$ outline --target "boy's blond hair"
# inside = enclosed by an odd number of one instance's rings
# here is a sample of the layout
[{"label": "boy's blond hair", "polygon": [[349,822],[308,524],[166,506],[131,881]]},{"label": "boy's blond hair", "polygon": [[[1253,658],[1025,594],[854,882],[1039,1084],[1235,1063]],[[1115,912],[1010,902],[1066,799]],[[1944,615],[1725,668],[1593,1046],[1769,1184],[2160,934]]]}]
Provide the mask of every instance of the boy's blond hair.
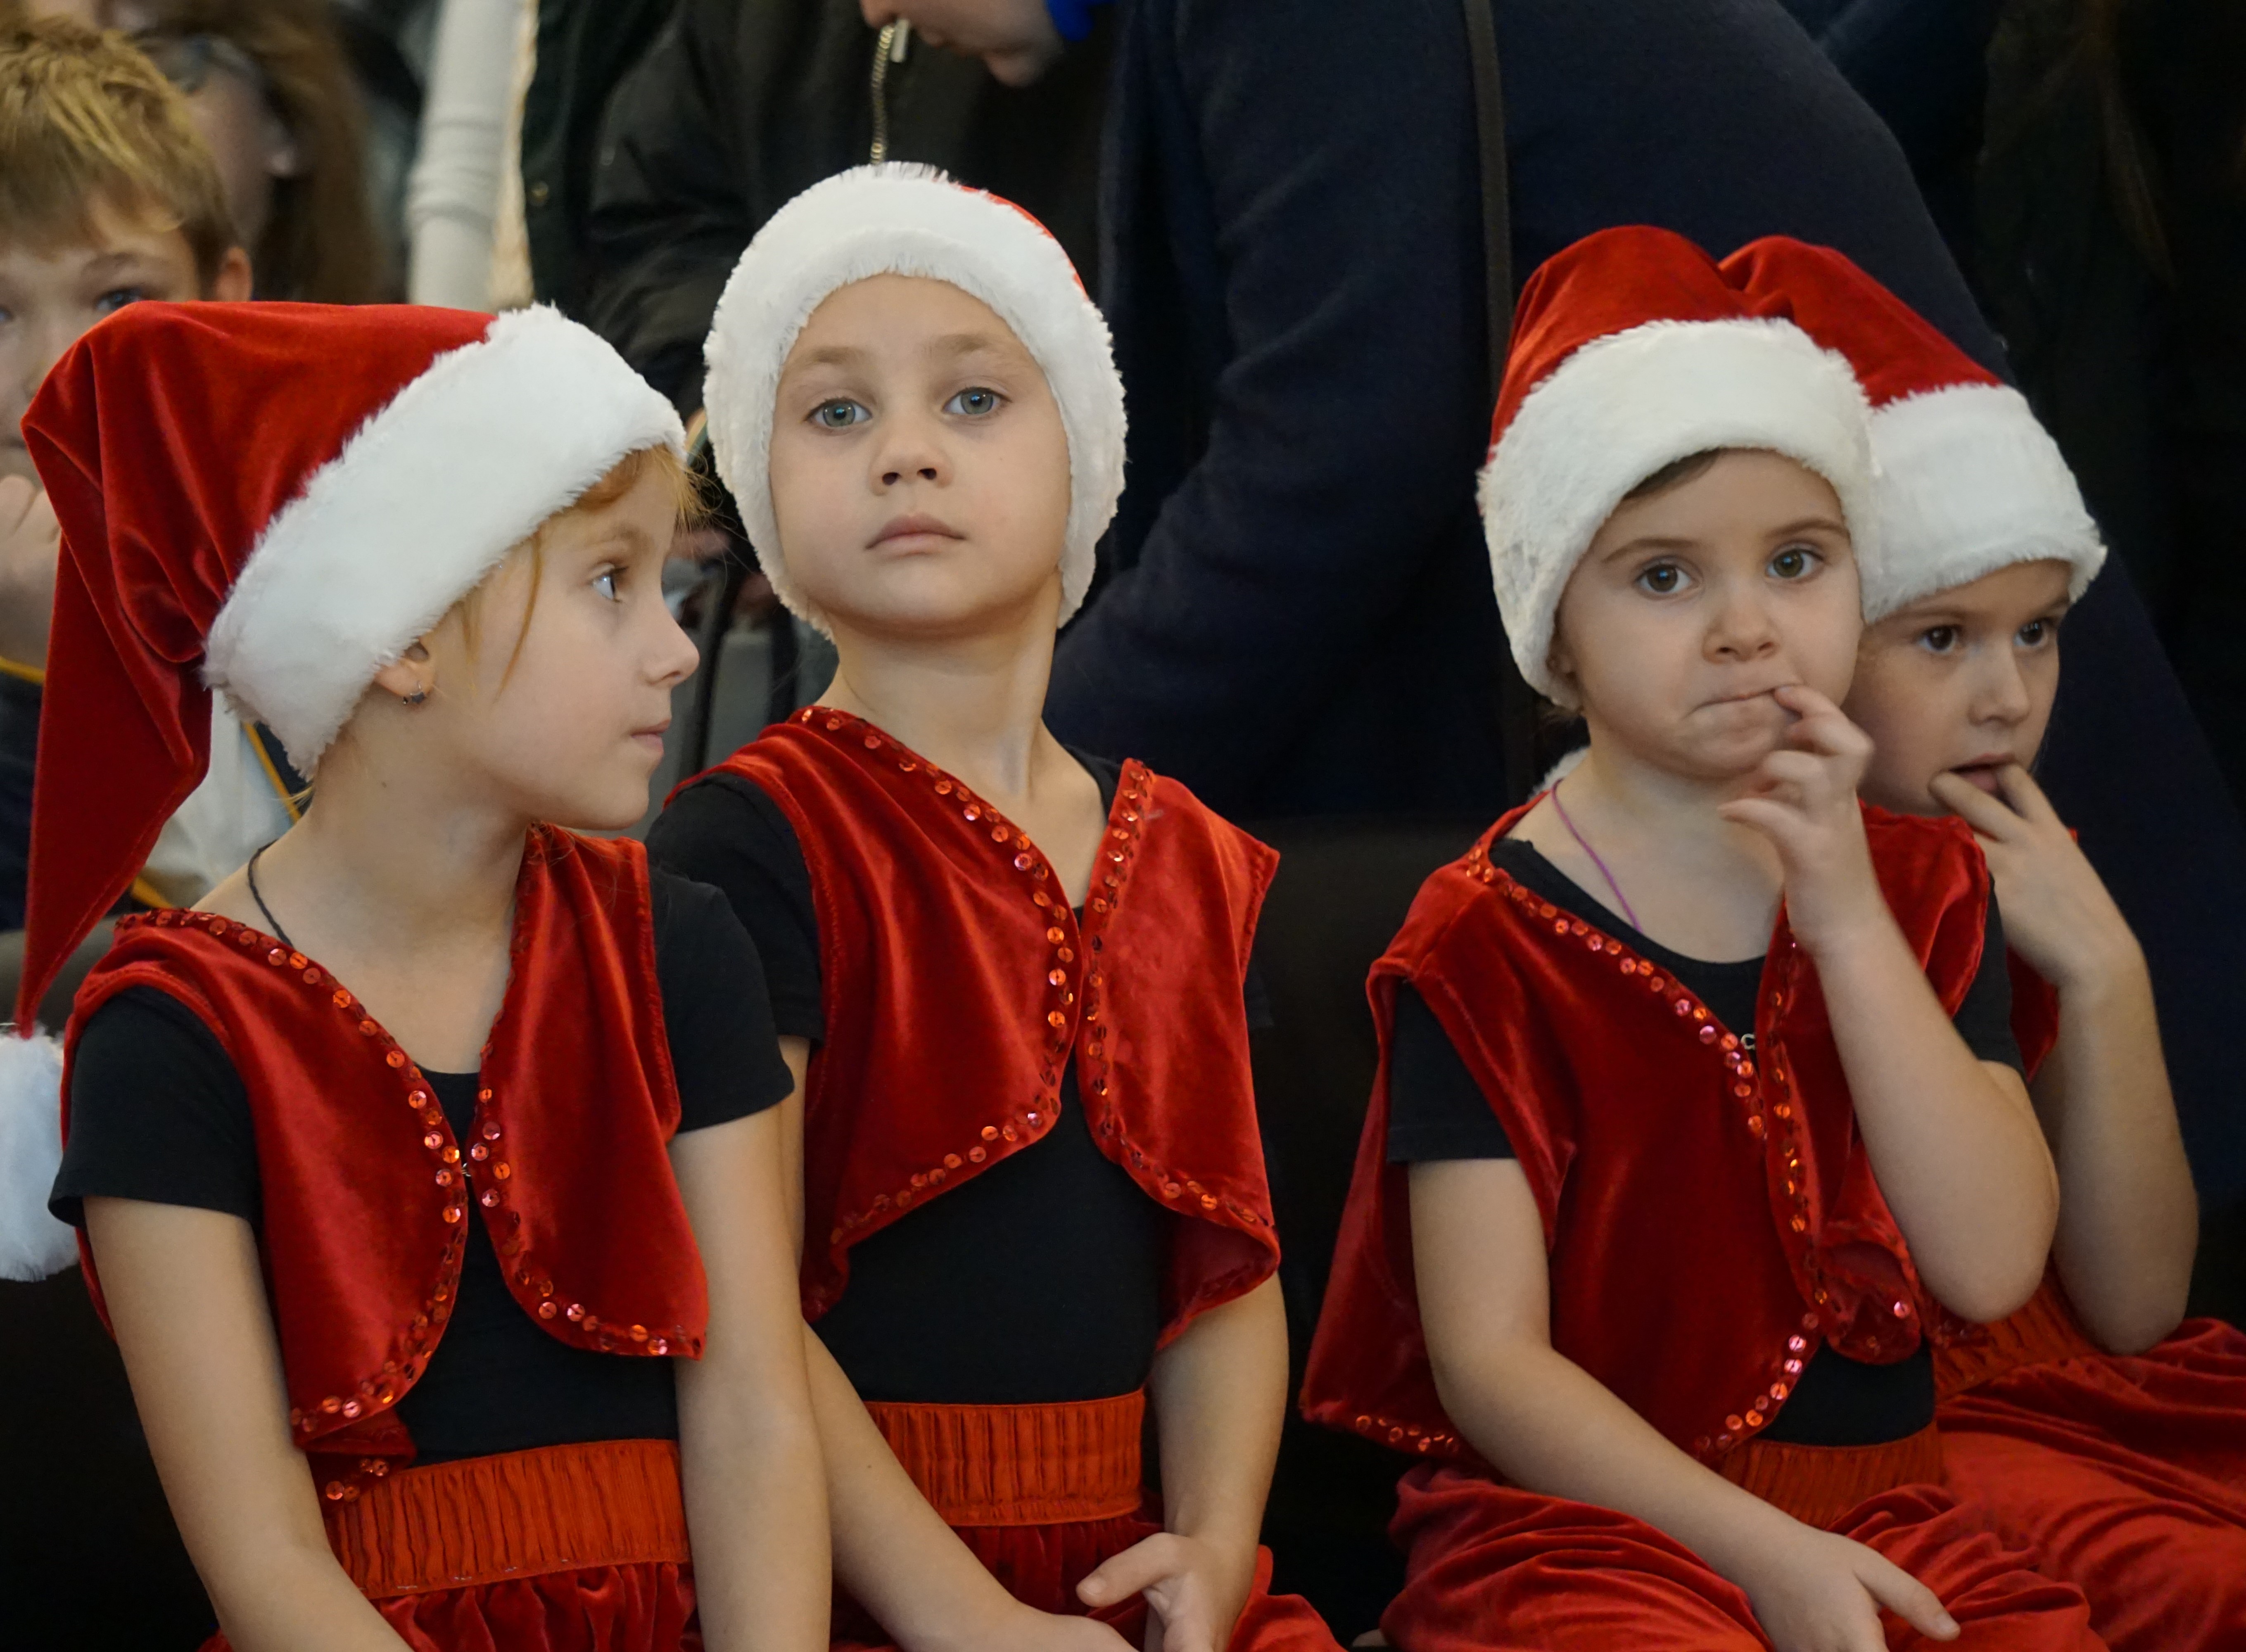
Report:
[{"label": "boy's blond hair", "polygon": [[201,284],[208,289],[236,239],[215,164],[194,126],[185,99],[146,58],[116,33],[98,33],[58,18],[0,25],[0,243],[18,242],[45,248],[92,238],[92,216],[97,201],[134,216],[156,216],[183,235],[190,247]]}]

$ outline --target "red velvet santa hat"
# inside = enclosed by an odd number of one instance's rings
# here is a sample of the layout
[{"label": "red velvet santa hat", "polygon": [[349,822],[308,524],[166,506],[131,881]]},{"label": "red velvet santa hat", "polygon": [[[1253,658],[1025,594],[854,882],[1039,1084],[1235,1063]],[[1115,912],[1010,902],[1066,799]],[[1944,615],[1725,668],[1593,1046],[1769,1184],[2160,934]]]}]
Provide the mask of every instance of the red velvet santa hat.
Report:
[{"label": "red velvet santa hat", "polygon": [[1757,315],[1734,279],[1692,242],[1664,229],[1630,226],[1589,235],[1545,262],[1524,287],[1479,494],[1498,601],[1515,659],[1528,683],[1552,698],[1564,699],[1548,663],[1555,612],[1569,575],[1603,524],[1629,491],[1663,466],[1712,448],[1775,451],[1821,475],[1839,495],[1861,563],[1876,560],[1865,397],[1846,360],[1787,321]]},{"label": "red velvet santa hat", "polygon": [[948,282],[990,306],[1041,367],[1058,407],[1069,447],[1072,494],[1062,557],[1062,622],[1079,607],[1093,576],[1094,548],[1112,518],[1122,489],[1126,425],[1123,390],[1104,318],[1086,293],[1067,254],[1032,215],[1005,200],[959,185],[929,167],[889,163],[857,167],[815,184],[774,213],[743,255],[718,303],[706,346],[705,405],[715,459],[768,580],[788,608],[823,632],[826,622],[788,574],[773,515],[768,461],[780,369],[801,330],[826,296],[852,282],[888,273]]},{"label": "red velvet santa hat", "polygon": [[1724,262],[1759,314],[1787,318],[1850,359],[1873,404],[1871,427],[1882,554],[1862,583],[1866,617],[1875,622],[1928,595],[1963,584],[2014,563],[2052,559],[2071,565],[2070,595],[2079,598],[2102,566],[2106,551],[2060,451],[2021,395],[1977,364],[1916,312],[1838,253],[1783,238],[1766,238],[1744,247]]},{"label": "red velvet santa hat", "polygon": [[280,737],[296,768],[310,774],[370,683],[546,519],[572,503],[630,452],[660,445],[684,452],[676,413],[597,336],[548,309],[490,316],[425,308],[201,303],[131,306],[78,340],[54,368],[24,418],[25,438],[61,522],[62,541],[34,807],[27,946],[17,1023],[26,1027],[59,962],[129,884],[166,819],[203,777],[212,687]]},{"label": "red velvet santa hat", "polygon": [[549,309],[490,316],[425,308],[148,303],[119,312],[74,343],[51,371],[24,420],[24,438],[59,518],[62,538],[35,785],[26,942],[13,1039],[0,1052],[0,1275],[24,1276],[65,1265],[43,1206],[57,1151],[53,1055],[32,1020],[61,962],[130,884],[166,820],[205,775],[213,687],[278,735],[297,769],[310,775],[371,683],[549,516],[570,505],[630,453],[658,445],[684,451],[677,416],[602,340]]}]

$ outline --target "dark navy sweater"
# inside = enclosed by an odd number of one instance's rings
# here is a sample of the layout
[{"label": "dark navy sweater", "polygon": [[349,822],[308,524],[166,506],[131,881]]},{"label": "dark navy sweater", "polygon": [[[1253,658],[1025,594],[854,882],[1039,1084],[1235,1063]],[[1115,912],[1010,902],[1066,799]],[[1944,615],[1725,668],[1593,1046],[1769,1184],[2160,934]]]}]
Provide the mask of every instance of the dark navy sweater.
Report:
[{"label": "dark navy sweater", "polygon": [[[1086,750],[1138,756],[1235,815],[1499,809],[1507,798],[1495,698],[1501,635],[1472,493],[1489,405],[1471,84],[1460,0],[1121,0],[1103,200],[1103,295],[1131,401],[1128,483],[1093,602],[1062,637],[1048,710],[1056,734]],[[1942,244],[1893,135],[1775,0],[1494,0],[1506,92],[1516,276],[1591,230],[1640,221],[1671,227],[1720,255],[1760,234],[1787,233],[1845,251],[1984,364],[2002,369],[2002,352]],[[2177,1091],[2205,1196],[2213,1203],[2246,1186],[2246,1116],[2230,1103],[2224,1003],[2246,974],[2246,838],[2135,595],[2117,566],[2095,584],[2067,629],[2066,679],[2044,775],[2151,954]]]}]

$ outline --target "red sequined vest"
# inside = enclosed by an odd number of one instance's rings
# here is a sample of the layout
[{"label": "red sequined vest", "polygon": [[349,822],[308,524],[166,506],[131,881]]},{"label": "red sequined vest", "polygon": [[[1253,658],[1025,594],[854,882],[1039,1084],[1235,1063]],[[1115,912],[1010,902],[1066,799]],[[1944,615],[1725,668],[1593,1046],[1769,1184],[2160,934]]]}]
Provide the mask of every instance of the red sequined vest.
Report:
[{"label": "red sequined vest", "polygon": [[[1388,1053],[1395,982],[1407,980],[1423,996],[1500,1118],[1537,1202],[1548,1246],[1552,1343],[1680,1447],[1710,1462],[1767,1426],[1821,1342],[1853,1359],[1885,1363],[1915,1351],[1926,1315],[1947,1316],[1924,1293],[1863,1151],[1814,969],[1780,914],[1759,990],[1753,1053],[1684,986],[1629,947],[1527,889],[1491,862],[1487,850],[1526,810],[1508,815],[1463,858],[1430,878],[1369,984],[1383,1057],[1303,1396],[1307,1416],[1420,1454],[1473,1458],[1437,1399],[1415,1302],[1405,1167],[1386,1163]],[[1983,947],[1989,880],[1978,849],[1958,822],[1896,818],[1864,809],[1874,867],[1900,926],[1952,1013],[1973,980]]]},{"label": "red sequined vest", "polygon": [[969,789],[868,723],[820,707],[772,728],[720,766],[760,786],[788,818],[807,863],[818,921],[826,1035],[810,1062],[806,1092],[804,1312],[816,1320],[841,1297],[854,1245],[1050,1132],[1055,1123],[1064,1064],[1073,1060],[1093,1141],[1153,1199],[1176,1215],[1164,1294],[1165,1342],[1201,1310],[1241,1295],[1272,1274],[1278,1260],[1254,1102],[1242,990],[1256,919],[1276,854],[1204,808],[1182,785],[1126,764],[1080,925],[1038,846]]},{"label": "red sequined vest", "polygon": [[[81,989],[65,1037],[66,1067],[87,1018],[118,993],[137,985],[160,989],[195,1013],[222,1044],[248,1093],[262,1201],[261,1252],[284,1367],[293,1439],[315,1457],[360,1458],[357,1472],[379,1474],[413,1449],[391,1408],[417,1382],[445,1331],[459,1279],[467,1220],[485,1222],[519,1306],[560,1342],[618,1355],[699,1356],[708,1317],[704,1274],[666,1155],[680,1115],[656,974],[646,863],[642,846],[540,828],[531,834],[517,885],[511,979],[482,1057],[474,1131],[461,1143],[413,1062],[340,982],[274,938],[214,914],[167,910],[120,920],[112,948]],[[92,1256],[85,1254],[86,1276],[100,1302]],[[350,1472],[329,1493],[351,1492]]]}]

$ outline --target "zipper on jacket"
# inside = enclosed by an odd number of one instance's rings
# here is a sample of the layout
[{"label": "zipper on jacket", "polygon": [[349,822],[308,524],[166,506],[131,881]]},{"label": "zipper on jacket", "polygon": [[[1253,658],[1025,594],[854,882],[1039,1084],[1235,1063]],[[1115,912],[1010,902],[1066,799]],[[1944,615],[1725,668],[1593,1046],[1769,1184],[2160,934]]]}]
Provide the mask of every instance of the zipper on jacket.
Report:
[{"label": "zipper on jacket", "polygon": [[887,160],[888,146],[888,116],[887,88],[891,65],[904,62],[909,41],[911,26],[909,19],[896,19],[884,25],[877,35],[869,78],[872,108],[873,132],[869,158],[875,165]]}]

